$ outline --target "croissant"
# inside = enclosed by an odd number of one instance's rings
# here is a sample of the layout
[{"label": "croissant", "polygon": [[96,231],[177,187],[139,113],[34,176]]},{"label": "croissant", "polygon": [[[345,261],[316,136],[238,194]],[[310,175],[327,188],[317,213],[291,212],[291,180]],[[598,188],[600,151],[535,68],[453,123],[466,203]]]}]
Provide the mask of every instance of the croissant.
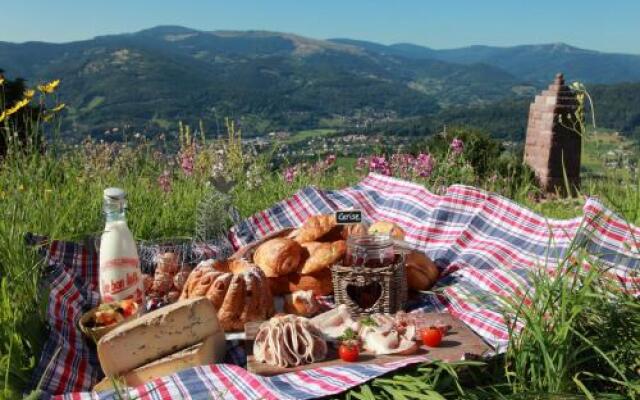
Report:
[{"label": "croissant", "polygon": [[302,246],[309,254],[309,256],[301,267],[299,271],[300,274],[310,274],[324,269],[329,267],[343,258],[346,252],[346,243],[343,239],[332,243],[310,242],[301,244]]},{"label": "croissant", "polygon": [[406,255],[405,263],[408,287],[413,290],[429,290],[435,283],[439,276],[439,271],[436,265],[423,253],[414,251]]},{"label": "croissant", "polygon": [[333,228],[337,226],[337,223],[333,214],[311,216],[306,220],[299,230],[295,239],[299,243],[303,243],[317,240],[329,233]]},{"label": "croissant", "polygon": [[300,263],[302,254],[302,248],[296,241],[286,238],[274,238],[263,243],[257,248],[253,256],[253,262],[262,269],[267,277],[273,277],[282,276],[294,272],[298,267]]}]

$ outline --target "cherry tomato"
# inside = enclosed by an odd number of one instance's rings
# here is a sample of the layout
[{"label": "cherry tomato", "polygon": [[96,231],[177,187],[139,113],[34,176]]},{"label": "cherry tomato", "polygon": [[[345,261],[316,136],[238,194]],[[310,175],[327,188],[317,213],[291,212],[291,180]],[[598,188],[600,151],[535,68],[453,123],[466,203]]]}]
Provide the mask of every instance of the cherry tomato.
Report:
[{"label": "cherry tomato", "polygon": [[340,359],[346,362],[354,362],[358,360],[359,354],[359,349],[357,344],[344,343],[339,346],[339,355]]},{"label": "cherry tomato", "polygon": [[429,327],[422,330],[421,334],[422,340],[425,345],[429,347],[438,347],[442,340],[443,334],[441,330],[435,327]]},{"label": "cherry tomato", "polygon": [[133,299],[126,299],[121,301],[120,306],[121,307],[123,311],[123,315],[125,318],[130,316],[134,314],[136,310],[136,305]]}]

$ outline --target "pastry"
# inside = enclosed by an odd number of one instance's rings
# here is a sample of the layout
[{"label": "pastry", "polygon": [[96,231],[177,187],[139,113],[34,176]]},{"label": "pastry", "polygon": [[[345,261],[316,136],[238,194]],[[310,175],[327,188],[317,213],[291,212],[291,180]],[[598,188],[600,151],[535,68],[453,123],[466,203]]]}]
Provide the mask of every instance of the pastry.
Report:
[{"label": "pastry", "polygon": [[330,232],[337,225],[334,214],[327,214],[325,215],[320,215],[309,217],[300,228],[295,238],[298,243],[303,243],[318,240]]},{"label": "pastry", "polygon": [[269,278],[270,287],[274,295],[282,295],[300,290],[310,290],[317,296],[325,296],[331,294],[333,290],[332,276],[330,268],[326,268],[318,272],[310,274],[304,275],[297,273],[290,274],[285,276],[273,278]]},{"label": "pastry", "polygon": [[361,223],[356,223],[358,224],[352,224],[344,225],[342,229],[341,235],[344,240],[346,240],[351,236],[358,236],[368,234],[367,229],[365,225]]},{"label": "pastry", "polygon": [[163,254],[157,255],[156,260],[156,268],[155,272],[161,272],[166,274],[173,275],[177,273],[179,268],[178,258],[176,254],[172,252],[167,252]]},{"label": "pastry", "polygon": [[258,246],[253,256],[253,262],[262,269],[267,277],[276,277],[285,275],[294,272],[298,267],[301,261],[302,249],[300,245],[295,241],[287,238],[275,238],[267,241]]},{"label": "pastry", "polygon": [[309,317],[317,313],[320,307],[312,291],[297,291],[284,296],[284,309],[285,313],[298,315],[300,316]]},{"label": "pastry", "polygon": [[310,274],[328,268],[343,258],[346,252],[346,243],[343,239],[332,243],[311,242],[303,243],[302,246],[308,254],[308,257],[299,270],[299,274]]},{"label": "pastry", "polygon": [[253,353],[256,361],[283,368],[298,366],[324,360],[327,352],[327,344],[318,330],[312,325],[308,319],[292,315],[275,316],[260,325],[254,342]]},{"label": "pastry", "polygon": [[179,292],[181,292],[187,280],[190,273],[189,269],[185,268],[177,273],[174,277],[173,280],[173,285],[175,289]]},{"label": "pastry", "polygon": [[164,296],[170,291],[173,286],[173,276],[167,273],[157,271],[154,275],[153,282],[151,286],[150,291],[158,296]]},{"label": "pastry", "polygon": [[[203,296],[210,300],[217,312],[218,320],[225,331],[243,331],[245,322],[267,320],[273,313],[273,300],[269,286],[269,282],[261,269],[245,261],[234,264],[234,273],[229,268],[234,262],[222,263],[206,261],[199,264],[189,276],[183,288],[180,299],[185,299]],[[221,268],[223,264],[228,267],[228,272]]]},{"label": "pastry", "polygon": [[437,267],[423,252],[413,251],[406,255],[405,259],[406,275],[409,289],[420,291],[430,289],[436,282],[439,276],[439,271]]},{"label": "pastry", "polygon": [[385,234],[389,235],[393,238],[402,240],[405,236],[405,232],[396,224],[391,222],[385,221],[377,221],[368,228],[368,234]]}]

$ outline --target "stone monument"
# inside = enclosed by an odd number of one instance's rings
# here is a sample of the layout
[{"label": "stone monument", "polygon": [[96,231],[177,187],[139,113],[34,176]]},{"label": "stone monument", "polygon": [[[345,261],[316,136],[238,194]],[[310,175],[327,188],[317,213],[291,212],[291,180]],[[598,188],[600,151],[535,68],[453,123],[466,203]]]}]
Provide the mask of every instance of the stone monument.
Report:
[{"label": "stone monument", "polygon": [[[580,183],[581,135],[579,131],[580,127],[575,122],[574,114],[578,105],[575,92],[565,85],[563,74],[558,73],[553,83],[545,90],[540,93],[531,104],[529,113],[524,156],[524,161],[533,169],[542,189],[548,192],[559,192],[566,194],[565,174],[572,193],[578,188]],[[570,114],[574,120],[568,119]]]}]

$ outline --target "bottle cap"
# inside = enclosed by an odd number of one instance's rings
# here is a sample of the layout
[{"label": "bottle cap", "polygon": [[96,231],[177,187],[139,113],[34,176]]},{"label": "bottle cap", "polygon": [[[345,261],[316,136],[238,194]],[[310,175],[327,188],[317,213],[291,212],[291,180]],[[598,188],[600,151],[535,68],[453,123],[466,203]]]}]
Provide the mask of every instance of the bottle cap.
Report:
[{"label": "bottle cap", "polygon": [[105,200],[111,200],[115,201],[124,200],[126,196],[126,194],[124,190],[120,188],[112,187],[104,190],[103,195]]}]

